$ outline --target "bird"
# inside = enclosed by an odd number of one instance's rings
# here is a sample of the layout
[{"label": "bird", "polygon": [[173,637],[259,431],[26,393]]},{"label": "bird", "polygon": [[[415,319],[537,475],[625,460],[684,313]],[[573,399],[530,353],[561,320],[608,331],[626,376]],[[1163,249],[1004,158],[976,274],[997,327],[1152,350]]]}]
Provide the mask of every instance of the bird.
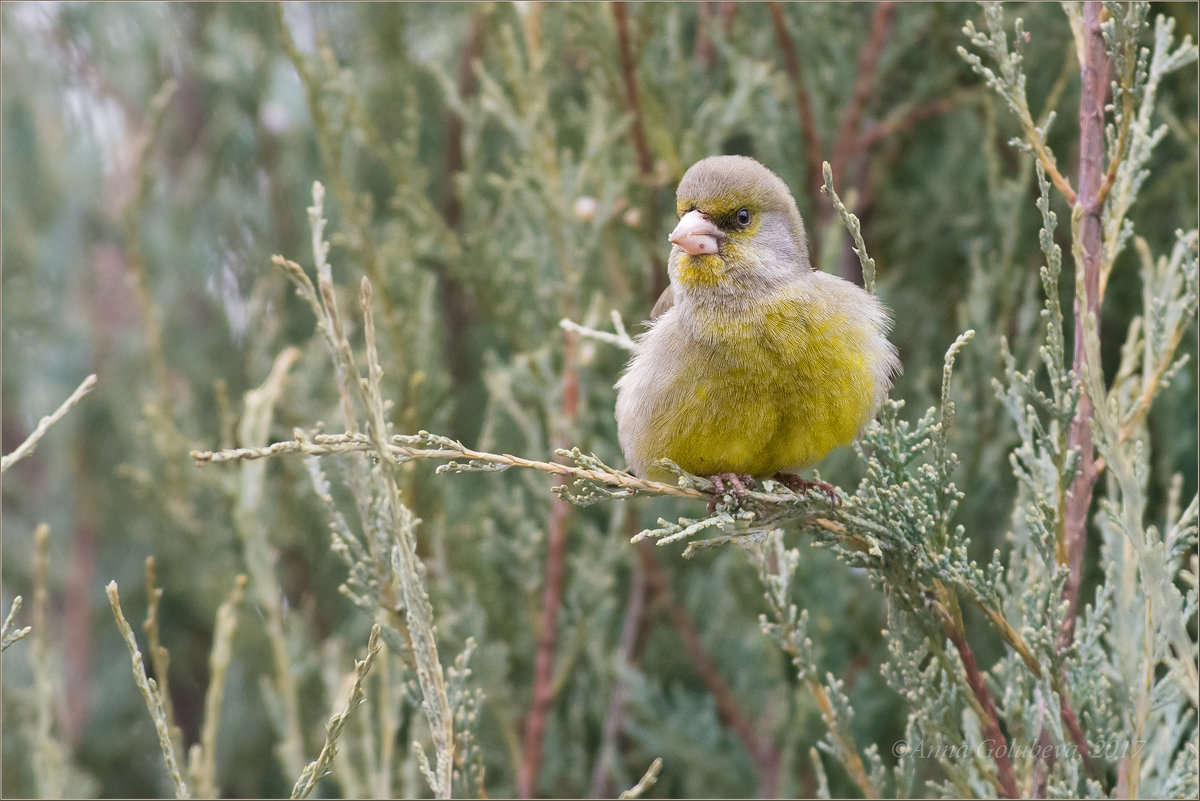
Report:
[{"label": "bird", "polygon": [[901,366],[896,347],[887,339],[893,322],[890,311],[879,299],[856,284],[811,266],[804,222],[786,183],[760,162],[747,156],[719,155],[697,161],[683,174],[676,191],[677,224],[670,234],[669,281],[615,386],[618,439],[630,472],[647,479],[673,482],[675,477],[655,461],[668,458],[686,472],[711,478],[719,495],[730,484],[739,499],[758,479],[773,478],[796,491],[816,487],[838,502],[832,485],[805,480],[799,474],[837,447],[851,442],[880,409]]}]

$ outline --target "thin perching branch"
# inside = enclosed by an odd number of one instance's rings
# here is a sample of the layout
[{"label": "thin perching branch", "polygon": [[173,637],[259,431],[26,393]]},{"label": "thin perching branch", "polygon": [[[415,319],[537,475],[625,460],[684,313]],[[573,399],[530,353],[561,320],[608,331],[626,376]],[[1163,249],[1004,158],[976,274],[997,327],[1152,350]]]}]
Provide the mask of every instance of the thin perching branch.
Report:
[{"label": "thin perching branch", "polygon": [[[387,448],[388,458],[397,463],[418,459],[443,459],[451,462],[438,468],[439,472],[488,469],[500,471],[513,467],[528,468],[585,481],[601,483],[634,493],[650,495],[662,495],[708,501],[712,497],[702,490],[642,479],[623,471],[606,472],[554,462],[534,460],[508,454],[497,454],[471,449],[454,440],[422,431],[415,435],[395,435]],[[370,451],[376,448],[362,433],[307,435],[298,429],[293,439],[258,448],[238,448],[215,451],[191,451],[190,456],[200,464],[259,459],[289,453],[301,453],[318,455]],[[748,492],[745,497],[772,499],[777,497],[768,493]],[[457,459],[469,460],[466,465],[453,461]],[[496,466],[484,469],[483,464]]]}]

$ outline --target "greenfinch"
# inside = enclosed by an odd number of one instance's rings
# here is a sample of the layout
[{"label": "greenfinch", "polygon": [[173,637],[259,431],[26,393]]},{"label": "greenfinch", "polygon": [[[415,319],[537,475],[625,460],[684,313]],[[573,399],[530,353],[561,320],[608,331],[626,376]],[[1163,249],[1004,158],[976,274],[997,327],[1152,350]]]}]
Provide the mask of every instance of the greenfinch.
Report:
[{"label": "greenfinch", "polygon": [[729,481],[742,495],[755,478],[774,477],[794,489],[819,486],[837,500],[831,486],[802,480],[797,474],[838,446],[850,442],[879,409],[900,366],[896,349],[886,337],[892,323],[886,306],[859,286],[811,267],[803,221],[786,183],[755,159],[739,156],[714,156],[697,162],[685,172],[676,192],[678,224],[670,234],[669,285],[654,308],[649,325],[617,383],[616,417],[619,441],[630,469],[637,475],[661,481],[673,478],[653,462],[666,458],[692,474],[712,476],[720,493]]}]

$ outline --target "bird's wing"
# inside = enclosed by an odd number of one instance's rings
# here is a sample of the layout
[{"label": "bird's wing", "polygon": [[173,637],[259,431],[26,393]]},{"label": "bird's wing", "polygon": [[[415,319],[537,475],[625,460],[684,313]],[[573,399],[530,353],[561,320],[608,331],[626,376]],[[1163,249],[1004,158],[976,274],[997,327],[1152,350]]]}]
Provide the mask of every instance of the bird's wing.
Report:
[{"label": "bird's wing", "polygon": [[670,309],[674,304],[674,297],[672,287],[668,285],[658,299],[655,304],[652,310],[648,321],[653,321]]}]

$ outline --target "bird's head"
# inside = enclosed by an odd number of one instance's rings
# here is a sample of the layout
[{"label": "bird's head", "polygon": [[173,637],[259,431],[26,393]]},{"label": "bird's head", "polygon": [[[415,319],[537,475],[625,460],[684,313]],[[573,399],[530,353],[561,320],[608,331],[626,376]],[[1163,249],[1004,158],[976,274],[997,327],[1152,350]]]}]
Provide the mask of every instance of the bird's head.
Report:
[{"label": "bird's head", "polygon": [[699,161],[687,170],[676,189],[678,223],[668,238],[673,244],[670,261],[672,283],[685,294],[695,294],[765,291],[811,270],[803,222],[786,184],[771,171],[752,158],[740,156],[715,156]]}]

